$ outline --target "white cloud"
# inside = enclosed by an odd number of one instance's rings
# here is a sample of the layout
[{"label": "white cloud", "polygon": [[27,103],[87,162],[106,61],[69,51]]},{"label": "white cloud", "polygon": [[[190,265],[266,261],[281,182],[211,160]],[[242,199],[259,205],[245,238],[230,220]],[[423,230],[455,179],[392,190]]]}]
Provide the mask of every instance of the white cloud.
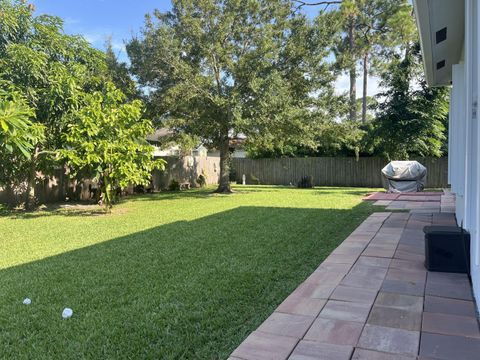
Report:
[{"label": "white cloud", "polygon": [[80,23],[81,21],[79,19],[68,17],[67,16],[64,20],[64,24],[68,26],[71,25],[75,25]]},{"label": "white cloud", "polygon": [[85,39],[86,40],[93,45],[103,45],[107,39],[109,35],[104,33],[94,32],[86,32],[81,34]]},{"label": "white cloud", "polygon": [[124,43],[123,42],[113,41],[112,39],[112,46],[113,50],[120,51],[118,52],[126,53],[126,48]]}]

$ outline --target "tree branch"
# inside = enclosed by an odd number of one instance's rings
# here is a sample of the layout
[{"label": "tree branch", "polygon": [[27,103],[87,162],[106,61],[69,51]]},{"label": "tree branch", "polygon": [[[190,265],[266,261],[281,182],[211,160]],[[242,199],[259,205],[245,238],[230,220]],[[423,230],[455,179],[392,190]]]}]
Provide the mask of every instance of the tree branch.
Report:
[{"label": "tree branch", "polygon": [[320,1],[312,2],[311,2],[300,0],[294,0],[294,2],[298,3],[298,7],[297,5],[296,9],[297,10],[305,6],[322,6],[322,5],[327,7],[331,5],[335,5],[343,3],[342,2],[342,0]]}]

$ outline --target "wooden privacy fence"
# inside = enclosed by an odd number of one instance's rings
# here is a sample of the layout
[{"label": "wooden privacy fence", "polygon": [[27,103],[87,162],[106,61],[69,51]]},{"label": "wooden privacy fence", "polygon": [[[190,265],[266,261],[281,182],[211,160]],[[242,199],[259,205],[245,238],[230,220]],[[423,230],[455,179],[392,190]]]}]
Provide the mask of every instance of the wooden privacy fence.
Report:
[{"label": "wooden privacy fence", "polygon": [[220,157],[202,157],[186,156],[181,158],[177,157],[162,157],[167,163],[164,171],[154,170],[152,182],[155,190],[167,189],[172,180],[175,180],[181,182],[188,182],[193,186],[195,185],[199,175],[203,174],[206,178],[207,184],[217,184],[219,179],[220,163]]},{"label": "wooden privacy fence", "polygon": [[[296,185],[302,176],[312,175],[316,186],[322,186],[379,187],[383,187],[381,169],[389,162],[382,158],[372,157],[355,159],[346,157],[313,157],[311,158],[276,158],[258,159],[234,158],[232,164],[236,174],[237,182],[241,182],[243,173],[247,176],[252,175],[258,178],[261,184],[272,185]],[[448,158],[414,158],[427,168],[427,187],[446,187],[448,183]]]},{"label": "wooden privacy fence", "polygon": [[[182,158],[176,157],[162,157],[167,163],[164,171],[159,171],[155,170],[152,175],[152,187],[156,190],[167,189],[172,180],[180,182],[188,182],[194,187],[199,175],[203,173],[205,175],[207,184],[217,184],[219,177],[220,162],[218,157],[199,157],[187,156]],[[37,182],[35,188],[35,193],[39,203],[50,203],[63,201],[67,198],[78,200],[89,200],[91,196],[89,185],[92,184],[92,179],[83,179],[79,181],[69,179],[65,174],[63,169],[57,169],[52,176],[45,176],[41,174],[37,174]],[[4,188],[0,187],[0,203],[14,205],[21,203],[25,200],[26,194],[26,184],[22,184],[14,188]],[[126,193],[133,193],[133,186],[129,186],[126,190]]]},{"label": "wooden privacy fence", "polygon": [[[231,160],[236,173],[236,181],[241,182],[242,174],[256,176],[261,184],[280,185],[296,184],[302,176],[312,175],[316,186],[382,187],[381,170],[388,162],[381,158],[360,158],[357,162],[356,158],[336,157],[319,157],[317,158],[297,158],[257,159],[235,158]],[[188,156],[183,158],[173,157],[165,157],[167,164],[165,171],[155,171],[152,175],[152,184],[155,190],[166,189],[173,179],[182,182],[189,182],[193,185],[200,174],[204,173],[208,184],[217,184],[219,177],[219,157],[194,157]],[[89,185],[92,180],[86,179],[78,182],[69,180],[62,170],[57,170],[54,176],[46,177],[41,176],[37,181],[36,192],[39,202],[44,203],[63,201],[68,197],[74,199],[85,200],[90,197]],[[427,167],[427,187],[447,187],[448,162],[447,158],[419,158],[418,161]],[[12,204],[22,202],[25,197],[25,186],[14,189],[0,189],[0,203],[7,203]]]},{"label": "wooden privacy fence", "polygon": [[[62,201],[67,197],[72,197],[74,189],[73,189],[76,185],[76,181],[69,181],[68,177],[65,175],[63,169],[58,169],[50,176],[45,176],[41,174],[37,174],[37,179],[35,187],[35,191],[36,197],[39,203],[46,203]],[[0,188],[0,204],[4,204],[15,205],[21,203],[25,200],[27,184],[20,184],[19,186]]]}]

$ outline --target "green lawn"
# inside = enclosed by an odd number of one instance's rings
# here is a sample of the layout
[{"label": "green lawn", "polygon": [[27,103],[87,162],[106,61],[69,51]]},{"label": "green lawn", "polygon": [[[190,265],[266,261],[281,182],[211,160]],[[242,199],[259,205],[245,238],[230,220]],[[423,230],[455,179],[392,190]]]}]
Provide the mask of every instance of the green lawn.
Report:
[{"label": "green lawn", "polygon": [[[320,262],[364,219],[374,211],[374,207],[361,201],[362,196],[373,189],[345,188],[319,188],[311,190],[264,186],[252,187],[238,186],[234,195],[212,195],[211,189],[133,197],[118,205],[110,215],[100,215],[94,211],[58,210],[27,214],[0,212],[0,358],[13,359],[138,359],[225,359],[234,348],[271,313],[282,300],[317,267]],[[61,313],[64,307],[71,307],[74,312],[72,319],[62,320]],[[21,304],[25,296],[33,299],[30,306]]]}]

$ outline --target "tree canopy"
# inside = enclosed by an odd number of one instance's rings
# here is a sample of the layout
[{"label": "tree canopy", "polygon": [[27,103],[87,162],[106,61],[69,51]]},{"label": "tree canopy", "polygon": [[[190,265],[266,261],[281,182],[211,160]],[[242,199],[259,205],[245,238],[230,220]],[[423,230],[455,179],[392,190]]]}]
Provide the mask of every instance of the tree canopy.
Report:
[{"label": "tree canopy", "polygon": [[[83,114],[83,120],[90,114],[92,123],[98,121],[94,113],[84,112],[92,107],[92,96],[100,102],[99,95],[107,99],[113,96],[118,101],[106,110],[124,114],[110,119],[113,124],[116,120],[119,128],[128,120],[124,117],[132,116],[129,121],[140,121],[139,112],[142,106],[137,102],[131,104],[138,110],[128,112],[126,105],[120,105],[125,100],[109,82],[113,80],[104,53],[92,47],[83,37],[64,34],[63,21],[57,17],[46,15],[35,16],[33,6],[19,0],[0,0],[0,94],[0,116],[1,126],[0,137],[5,140],[0,147],[0,156],[4,161],[0,181],[8,185],[24,181],[28,184],[26,206],[32,208],[35,200],[35,185],[38,171],[48,174],[54,168],[66,166],[61,150],[79,143],[65,142],[66,136],[78,122],[79,114]],[[117,133],[118,141],[129,144],[133,136],[137,141],[138,133],[125,131]],[[118,181],[123,184],[128,178],[134,182],[140,179],[128,173],[118,173]],[[78,166],[73,172],[88,165],[84,162],[70,162],[68,166]],[[84,153],[85,159],[93,159],[90,155]],[[145,160],[144,166],[150,166],[149,162]],[[147,148],[140,148],[147,154]],[[89,149],[93,152],[97,149]]]},{"label": "tree canopy", "polygon": [[[165,13],[155,12],[148,16],[142,33],[127,44],[132,72],[146,91],[148,112],[159,126],[168,126],[180,134],[187,134],[207,145],[221,150],[223,169],[227,169],[229,152],[228,139],[241,134],[247,137],[247,148],[251,156],[343,155],[378,154],[387,156],[381,145],[389,139],[380,140],[386,134],[379,131],[379,120],[374,125],[372,121],[383,113],[384,97],[371,98],[367,96],[369,75],[375,74],[383,78],[396,69],[401,72],[401,61],[396,61],[417,38],[410,4],[406,1],[381,0],[303,1],[236,1],[206,0],[200,1],[178,0],[173,2],[172,10]],[[350,73],[350,91],[348,97],[334,91],[334,82],[343,71]],[[357,99],[355,87],[359,64],[363,69],[363,94],[361,102]],[[425,143],[444,142],[442,132],[422,134]],[[308,5],[317,6],[320,13],[312,20],[308,19],[301,10]],[[362,108],[362,124],[355,122],[346,125],[345,120],[355,120],[359,108]],[[226,170],[222,170],[223,185],[219,188],[228,190]],[[437,151],[426,152],[421,153],[440,155]],[[441,102],[444,108],[447,100],[442,97]],[[415,147],[407,146],[413,155]]]},{"label": "tree canopy", "polygon": [[30,151],[33,147],[35,143],[39,141],[42,135],[42,129],[34,126],[30,119],[34,116],[34,112],[28,105],[19,92],[15,90],[12,86],[3,82],[0,85],[0,147],[2,147],[2,151],[11,154],[18,152],[26,158],[30,158]]},{"label": "tree canopy", "polygon": [[73,119],[64,135],[65,143],[64,149],[59,153],[68,160],[67,165],[73,169],[94,175],[99,181],[102,198],[102,202],[107,209],[111,208],[116,195],[117,189],[125,188],[130,184],[138,184],[149,185],[151,173],[155,168],[163,168],[164,164],[163,160],[152,161],[152,147],[146,142],[146,136],[154,131],[151,121],[142,118],[143,109],[142,103],[138,100],[128,103],[124,103],[125,95],[112,84],[108,84],[104,91],[85,95],[83,107],[74,115]]},{"label": "tree canopy", "polygon": [[157,11],[147,18],[141,37],[135,38],[126,46],[132,65],[132,70],[142,86],[148,88],[150,113],[177,131],[184,132],[200,137],[205,143],[220,150],[221,162],[219,192],[230,192],[228,171],[230,154],[229,141],[231,137],[241,133],[247,136],[249,141],[263,144],[267,148],[273,148],[276,142],[291,138],[308,146],[314,146],[312,109],[318,114],[328,112],[329,104],[327,99],[333,95],[333,75],[328,64],[325,60],[329,52],[329,46],[335,29],[329,15],[315,25],[303,15],[292,11],[292,3],[288,0],[254,0],[250,1],[202,0],[174,0],[170,11],[163,13]]},{"label": "tree canopy", "polygon": [[442,156],[443,144],[446,139],[445,127],[448,117],[448,106],[449,90],[445,88],[429,88],[422,74],[420,47],[418,43],[414,43],[407,48],[404,56],[395,55],[387,70],[382,74],[382,84],[386,91],[378,95],[385,99],[379,106],[378,114],[373,124],[374,128],[373,135],[376,141],[375,149],[390,160],[399,159],[408,159],[410,155],[425,156]]}]

